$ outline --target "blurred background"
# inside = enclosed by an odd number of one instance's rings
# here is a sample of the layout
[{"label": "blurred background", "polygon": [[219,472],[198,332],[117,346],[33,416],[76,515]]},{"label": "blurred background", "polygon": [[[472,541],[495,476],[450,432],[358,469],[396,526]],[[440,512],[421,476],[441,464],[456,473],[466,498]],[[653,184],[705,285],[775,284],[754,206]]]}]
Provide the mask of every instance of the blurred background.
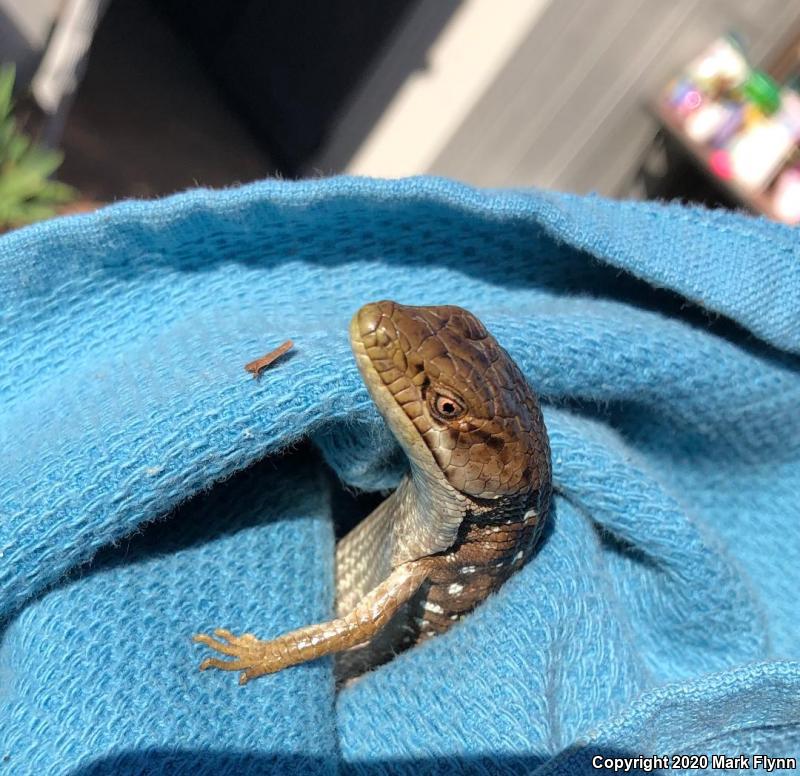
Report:
[{"label": "blurred background", "polygon": [[293,178],[343,173],[390,177],[428,173],[491,187],[539,187],[624,198],[674,198],[745,209],[790,223],[800,222],[800,97],[800,0],[508,0],[384,0],[380,2],[259,0],[0,0],[0,225],[7,228],[54,213],[85,210],[123,198],[159,196],[197,185],[224,186],[270,176]]}]

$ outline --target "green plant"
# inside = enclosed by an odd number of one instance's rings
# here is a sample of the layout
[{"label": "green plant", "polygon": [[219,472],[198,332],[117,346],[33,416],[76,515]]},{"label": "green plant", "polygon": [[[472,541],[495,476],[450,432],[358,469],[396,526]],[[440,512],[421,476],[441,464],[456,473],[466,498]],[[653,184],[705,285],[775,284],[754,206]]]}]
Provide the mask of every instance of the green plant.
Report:
[{"label": "green plant", "polygon": [[59,152],[38,146],[28,137],[18,130],[13,113],[12,91],[15,78],[15,69],[13,65],[3,65],[0,69],[0,230],[8,229],[55,215],[57,207],[74,199],[76,195],[75,190],[66,184],[49,179],[63,161],[63,155]]}]

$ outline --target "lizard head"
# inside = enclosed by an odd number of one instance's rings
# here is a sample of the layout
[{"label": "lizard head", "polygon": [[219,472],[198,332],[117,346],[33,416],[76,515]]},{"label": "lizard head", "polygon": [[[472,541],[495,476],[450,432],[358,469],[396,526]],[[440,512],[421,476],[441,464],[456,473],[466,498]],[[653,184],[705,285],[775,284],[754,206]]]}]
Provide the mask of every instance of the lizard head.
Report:
[{"label": "lizard head", "polygon": [[365,305],[355,314],[350,327],[351,342],[361,374],[376,405],[413,464],[429,471],[434,466],[454,489],[472,498],[487,499],[528,494],[549,487],[550,469],[549,445],[538,402],[518,366],[472,313],[455,306],[408,307],[388,300]]}]

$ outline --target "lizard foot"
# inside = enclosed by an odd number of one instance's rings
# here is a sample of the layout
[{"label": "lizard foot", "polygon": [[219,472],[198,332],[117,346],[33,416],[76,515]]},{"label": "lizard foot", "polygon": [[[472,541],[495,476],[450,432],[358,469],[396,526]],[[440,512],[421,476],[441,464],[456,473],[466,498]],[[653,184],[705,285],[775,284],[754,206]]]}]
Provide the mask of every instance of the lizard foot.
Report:
[{"label": "lizard foot", "polygon": [[230,656],[234,660],[225,660],[217,658],[207,658],[199,666],[201,671],[211,668],[229,671],[241,670],[239,683],[243,685],[253,678],[280,670],[289,664],[277,650],[270,649],[271,642],[261,640],[249,633],[237,636],[227,630],[219,628],[213,632],[217,638],[204,634],[198,634],[193,637],[194,642],[205,644],[223,655]]}]

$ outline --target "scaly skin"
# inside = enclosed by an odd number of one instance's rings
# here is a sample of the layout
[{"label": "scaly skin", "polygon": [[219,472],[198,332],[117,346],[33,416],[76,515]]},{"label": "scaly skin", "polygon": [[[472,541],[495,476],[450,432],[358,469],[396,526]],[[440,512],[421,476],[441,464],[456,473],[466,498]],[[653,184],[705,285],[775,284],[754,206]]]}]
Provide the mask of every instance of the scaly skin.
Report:
[{"label": "scaly skin", "polygon": [[551,468],[549,444],[538,401],[515,363],[471,313],[455,306],[411,307],[385,301],[363,306],[354,317],[349,331],[356,361],[373,400],[408,457],[411,470],[394,493],[338,543],[337,552],[337,618],[327,622],[305,627],[265,642],[248,633],[238,637],[220,628],[216,639],[202,633],[194,638],[234,660],[206,659],[200,667],[241,671],[240,682],[331,653],[337,653],[337,676],[342,682],[386,661],[403,648],[443,632],[493,592],[530,557],[547,514],[551,495]]}]

